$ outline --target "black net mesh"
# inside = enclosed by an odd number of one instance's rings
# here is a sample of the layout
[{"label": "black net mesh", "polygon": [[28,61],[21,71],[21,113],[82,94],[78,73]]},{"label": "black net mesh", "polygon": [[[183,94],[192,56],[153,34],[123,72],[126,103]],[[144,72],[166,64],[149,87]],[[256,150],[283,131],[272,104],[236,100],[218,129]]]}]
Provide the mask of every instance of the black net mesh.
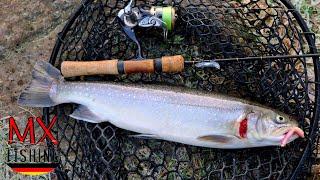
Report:
[{"label": "black net mesh", "polygon": [[[197,69],[192,66],[187,66],[184,72],[176,74],[141,74],[114,76],[102,76],[70,78],[69,81],[110,81],[134,83],[164,84],[221,93],[244,98],[261,103],[298,117],[300,125],[304,129],[307,138],[295,141],[285,148],[272,147],[238,150],[225,150],[202,148],[158,140],[142,140],[129,137],[132,133],[115,127],[109,123],[93,124],[75,120],[68,116],[77,105],[67,104],[44,110],[45,118],[50,119],[54,114],[58,114],[58,123],[54,131],[59,141],[58,150],[61,155],[61,165],[56,171],[59,177],[64,178],[154,179],[283,179],[298,175],[304,176],[309,169],[314,159],[318,112],[314,110],[319,107],[316,93],[319,86],[313,82],[317,80],[318,57],[311,58],[301,57],[299,58],[281,58],[273,60],[260,60],[220,62],[221,69]],[[136,5],[143,4],[164,6],[173,5],[177,11],[178,17],[174,31],[170,33],[166,42],[163,38],[161,30],[155,28],[137,29],[137,36],[142,44],[144,57],[151,58],[180,54],[188,61],[196,59],[216,59],[237,57],[293,55],[315,53],[314,43],[312,37],[301,18],[287,1],[269,0],[245,0],[229,1],[207,0],[187,0],[153,1],[136,1]],[[106,0],[97,0],[93,1],[85,1],[60,34],[50,62],[59,67],[63,60],[79,60],[128,59],[135,58],[137,46],[125,36],[116,17],[119,10],[127,5],[128,1]]]}]

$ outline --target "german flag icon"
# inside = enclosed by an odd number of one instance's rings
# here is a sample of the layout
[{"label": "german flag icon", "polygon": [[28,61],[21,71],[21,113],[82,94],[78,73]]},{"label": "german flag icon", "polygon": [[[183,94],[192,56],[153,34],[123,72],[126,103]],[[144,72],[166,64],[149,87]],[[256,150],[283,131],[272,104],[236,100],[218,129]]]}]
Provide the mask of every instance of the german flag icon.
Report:
[{"label": "german flag icon", "polygon": [[21,174],[28,175],[36,176],[50,173],[51,172],[58,166],[58,163],[7,163],[8,166],[12,168],[13,171]]}]

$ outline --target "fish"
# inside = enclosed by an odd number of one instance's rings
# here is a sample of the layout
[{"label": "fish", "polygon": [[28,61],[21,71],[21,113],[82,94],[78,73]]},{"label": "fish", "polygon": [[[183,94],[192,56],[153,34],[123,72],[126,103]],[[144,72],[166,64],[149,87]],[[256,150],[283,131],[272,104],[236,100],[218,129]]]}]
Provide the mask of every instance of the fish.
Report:
[{"label": "fish", "polygon": [[18,104],[22,106],[37,107],[50,107],[65,103],[74,103],[79,105],[70,115],[72,118],[92,123],[108,122],[120,128],[137,133],[137,135],[128,136],[128,138],[136,138],[159,139],[202,147],[225,149],[237,149],[270,146],[285,146],[299,137],[304,138],[304,131],[298,127],[297,121],[291,116],[279,111],[252,102],[215,93],[187,90],[178,90],[170,87],[162,88],[162,86],[155,87],[151,87],[143,85],[132,85],[115,83],[82,82],[66,81],[58,69],[48,63],[40,60],[36,64],[32,73],[32,79],[30,84],[21,94],[18,99]]}]

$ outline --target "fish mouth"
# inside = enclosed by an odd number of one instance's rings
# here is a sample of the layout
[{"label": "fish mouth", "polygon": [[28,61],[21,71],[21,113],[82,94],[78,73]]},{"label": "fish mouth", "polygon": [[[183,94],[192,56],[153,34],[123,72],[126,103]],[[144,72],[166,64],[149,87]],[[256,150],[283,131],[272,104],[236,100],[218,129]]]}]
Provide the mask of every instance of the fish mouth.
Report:
[{"label": "fish mouth", "polygon": [[304,138],[304,134],[303,130],[298,127],[293,127],[289,129],[281,136],[280,145],[281,147],[285,147],[286,145],[286,144],[299,137]]}]

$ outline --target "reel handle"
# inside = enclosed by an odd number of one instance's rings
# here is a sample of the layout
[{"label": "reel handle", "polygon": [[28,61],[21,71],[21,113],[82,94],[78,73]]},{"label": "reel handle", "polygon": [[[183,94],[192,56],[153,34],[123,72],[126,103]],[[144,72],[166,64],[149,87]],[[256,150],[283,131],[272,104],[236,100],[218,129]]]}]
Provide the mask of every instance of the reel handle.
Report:
[{"label": "reel handle", "polygon": [[64,77],[70,77],[92,75],[116,75],[121,74],[144,73],[155,73],[153,72],[173,73],[182,72],[184,69],[184,58],[180,55],[173,56],[164,56],[161,58],[154,59],[136,60],[129,60],[125,61],[113,60],[91,61],[66,61],[62,62],[61,67],[61,72]]}]

